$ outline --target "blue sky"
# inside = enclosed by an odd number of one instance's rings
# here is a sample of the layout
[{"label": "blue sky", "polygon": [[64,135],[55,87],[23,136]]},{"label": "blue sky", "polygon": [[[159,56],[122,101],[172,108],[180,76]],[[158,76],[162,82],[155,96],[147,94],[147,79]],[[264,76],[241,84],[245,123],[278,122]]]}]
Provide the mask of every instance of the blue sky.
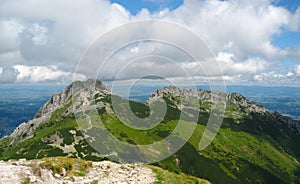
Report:
[{"label": "blue sky", "polygon": [[293,12],[297,9],[300,3],[299,1],[295,0],[277,0],[273,2],[276,6],[277,5],[282,6],[288,9]]},{"label": "blue sky", "polygon": [[[295,46],[299,45],[300,41],[300,35],[299,31],[297,32],[295,32],[287,31],[275,37],[273,43],[277,46],[282,48]],[[282,6],[288,9],[289,11],[294,12],[296,11],[300,4],[300,1],[294,0],[279,0],[278,2],[274,3],[275,5]]]},{"label": "blue sky", "polygon": [[[106,33],[119,26],[124,26],[129,23],[150,19],[171,21],[188,29],[198,36],[204,42],[214,55],[224,73],[216,73],[212,67],[215,79],[222,78],[229,84],[274,85],[285,85],[300,86],[300,2],[296,0],[230,0],[226,1],[216,0],[70,0],[63,1],[63,7],[60,1],[46,0],[42,1],[36,0],[11,0],[0,2],[0,83],[41,83],[45,82],[68,83],[75,79],[85,79],[91,76],[92,71],[96,66],[85,67],[82,71],[77,70],[80,59],[92,43]],[[154,43],[150,45],[141,43],[134,46],[125,48],[121,51],[122,55],[114,58],[108,66],[107,75],[112,79],[126,62],[122,60],[131,58],[132,54],[141,56],[149,53],[149,48],[161,48],[161,55],[169,55],[173,54],[175,59],[181,57],[178,51],[170,51],[170,48]],[[132,69],[124,74],[124,79],[140,77],[144,71],[155,71],[155,66],[166,68],[168,72],[162,71],[161,75],[169,74],[165,78],[173,77],[180,80],[184,80],[183,76],[165,62],[155,62],[147,60],[140,65],[132,65]],[[193,78],[202,78],[200,69],[196,68],[194,63],[181,58],[179,66],[191,73]],[[141,28],[134,33],[124,33],[123,38],[134,38],[137,33],[143,34],[145,29],[154,29],[146,26]]]},{"label": "blue sky", "polygon": [[159,11],[165,8],[172,10],[182,5],[183,1],[184,0],[111,0],[112,3],[117,3],[122,5],[134,15],[135,15],[141,11],[144,8],[148,9],[151,12]]},{"label": "blue sky", "polygon": [[273,40],[273,44],[281,48],[295,47],[295,46],[299,45],[300,41],[300,33],[298,32],[294,32],[288,31],[281,34],[277,36],[274,36]]}]

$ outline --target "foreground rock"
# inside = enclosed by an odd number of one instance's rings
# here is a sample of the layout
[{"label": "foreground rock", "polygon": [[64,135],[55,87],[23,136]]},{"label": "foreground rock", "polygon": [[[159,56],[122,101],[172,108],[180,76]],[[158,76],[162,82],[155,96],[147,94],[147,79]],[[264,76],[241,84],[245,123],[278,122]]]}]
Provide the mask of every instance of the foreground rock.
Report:
[{"label": "foreground rock", "polygon": [[[108,161],[96,162],[90,162],[91,166],[86,168],[86,170],[79,169],[78,171],[74,171],[79,168],[76,164],[80,163],[74,163],[76,159],[68,161],[69,165],[64,163],[68,163],[63,161],[61,163],[66,166],[66,167],[59,168],[56,162],[60,160],[37,160],[27,161],[22,159],[17,161],[7,161],[9,162],[0,161],[0,183],[3,184],[31,183],[46,184],[57,184],[68,183],[81,184],[86,183],[113,184],[140,183],[147,184],[154,183],[156,179],[155,175],[152,170],[144,166],[138,165],[119,164]],[[82,161],[81,164],[87,161]]]}]

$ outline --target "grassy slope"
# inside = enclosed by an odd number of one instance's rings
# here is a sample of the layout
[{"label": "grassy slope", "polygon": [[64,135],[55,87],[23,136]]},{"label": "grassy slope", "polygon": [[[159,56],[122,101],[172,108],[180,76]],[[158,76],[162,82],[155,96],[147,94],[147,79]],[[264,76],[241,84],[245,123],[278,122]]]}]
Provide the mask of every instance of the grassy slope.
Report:
[{"label": "grassy slope", "polygon": [[187,175],[183,173],[176,174],[167,170],[161,169],[160,167],[152,166],[147,166],[156,174],[157,180],[155,183],[156,184],[210,184],[210,182],[206,180],[191,176]]}]

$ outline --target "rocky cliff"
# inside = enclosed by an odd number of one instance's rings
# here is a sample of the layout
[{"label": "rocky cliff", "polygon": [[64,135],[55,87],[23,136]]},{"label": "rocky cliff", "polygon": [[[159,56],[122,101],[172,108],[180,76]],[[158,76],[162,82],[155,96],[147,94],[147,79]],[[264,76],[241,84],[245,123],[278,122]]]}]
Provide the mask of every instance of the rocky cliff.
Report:
[{"label": "rocky cliff", "polygon": [[34,118],[38,118],[48,113],[50,113],[63,106],[70,102],[72,99],[71,97],[76,95],[82,91],[84,89],[91,91],[103,91],[108,93],[112,92],[111,91],[106,85],[101,82],[97,80],[92,79],[88,79],[88,80],[83,82],[79,81],[75,81],[70,85],[65,88],[62,93],[58,94],[54,94],[39,110],[36,114]]},{"label": "rocky cliff", "polygon": [[299,135],[300,133],[300,122],[299,120],[295,120],[290,118],[286,116],[284,116],[278,113],[279,112],[274,112],[273,114],[276,118],[276,120],[277,118],[282,125],[286,125],[290,128],[289,129],[294,131],[298,133]]},{"label": "rocky cliff", "polygon": [[246,98],[240,94],[237,93],[227,94],[223,92],[215,91],[190,89],[184,88],[178,88],[174,86],[169,86],[158,90],[151,95],[148,101],[152,101],[161,98],[164,94],[169,94],[176,97],[180,97],[184,101],[185,98],[195,98],[199,100],[201,102],[209,102],[213,104],[215,104],[222,101],[226,103],[232,103],[232,104],[240,106],[254,112],[261,112],[263,113],[269,111],[265,108],[255,103],[250,101]]}]

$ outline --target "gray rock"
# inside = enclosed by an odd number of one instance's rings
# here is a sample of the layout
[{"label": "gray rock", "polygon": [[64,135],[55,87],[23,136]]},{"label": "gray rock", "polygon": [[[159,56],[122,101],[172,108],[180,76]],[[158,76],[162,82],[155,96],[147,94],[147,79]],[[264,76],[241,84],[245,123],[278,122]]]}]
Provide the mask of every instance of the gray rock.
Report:
[{"label": "gray rock", "polygon": [[[99,184],[116,183],[129,183],[136,184],[140,183],[149,184],[156,182],[156,176],[151,169],[141,165],[137,165],[119,164],[108,161],[96,162],[92,162],[92,167],[87,170],[85,176],[68,176],[66,173],[65,175],[53,174],[52,171],[45,168],[37,167],[43,162],[39,160],[22,161],[18,161],[12,161],[8,162],[0,161],[0,184],[10,184],[21,183],[29,179],[30,183],[49,184],[59,184],[64,183],[75,184],[90,183],[97,180]],[[137,174],[132,175],[132,173],[137,172],[139,173]]]},{"label": "gray rock", "polygon": [[200,90],[192,89],[178,88],[174,86],[169,86],[158,90],[151,95],[148,101],[149,102],[156,100],[162,97],[166,94],[169,94],[173,96],[178,97],[184,101],[185,98],[189,98],[192,97],[197,99],[202,102],[211,102],[212,104],[216,104],[221,102],[230,103],[249,109],[250,111],[257,112],[261,112],[263,113],[268,111],[267,109],[255,103],[250,101],[244,97],[240,94],[235,93],[229,94],[227,94],[223,92],[216,91]]}]

